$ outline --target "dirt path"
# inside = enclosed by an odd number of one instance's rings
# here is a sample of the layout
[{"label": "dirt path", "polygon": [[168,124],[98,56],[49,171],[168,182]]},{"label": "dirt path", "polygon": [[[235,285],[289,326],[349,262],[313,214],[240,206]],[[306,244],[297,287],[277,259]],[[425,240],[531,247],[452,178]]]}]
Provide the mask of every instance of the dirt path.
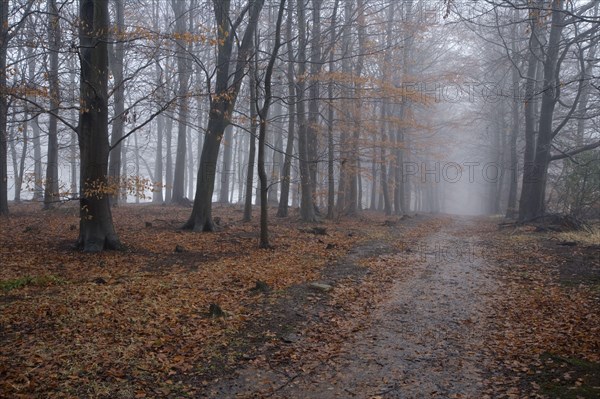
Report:
[{"label": "dirt path", "polygon": [[283,370],[248,367],[238,370],[235,377],[222,383],[214,392],[219,398],[226,393],[228,397],[329,398],[483,398],[486,361],[481,350],[486,310],[485,299],[495,286],[488,276],[486,265],[474,243],[463,237],[464,230],[472,223],[467,219],[456,219],[449,225],[431,235],[408,254],[399,254],[395,256],[410,256],[410,270],[400,269],[387,299],[373,311],[371,323],[343,345],[337,356],[302,373],[291,375]]}]

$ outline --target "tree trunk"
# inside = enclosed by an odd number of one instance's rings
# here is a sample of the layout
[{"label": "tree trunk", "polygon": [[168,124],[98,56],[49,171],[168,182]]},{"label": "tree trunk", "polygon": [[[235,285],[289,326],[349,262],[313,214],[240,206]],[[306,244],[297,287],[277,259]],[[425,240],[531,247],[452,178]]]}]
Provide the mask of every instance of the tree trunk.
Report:
[{"label": "tree trunk", "polygon": [[155,180],[153,183],[153,195],[152,202],[160,204],[164,202],[163,191],[163,134],[165,122],[164,120],[164,116],[160,115],[157,118],[157,143],[155,161],[155,173],[154,171]]},{"label": "tree trunk", "polygon": [[282,172],[282,177],[281,191],[277,215],[279,217],[288,217],[288,207],[291,177],[291,167],[294,145],[294,138],[296,115],[295,110],[296,92],[294,74],[294,52],[292,40],[294,0],[289,0],[288,7],[288,11],[286,23],[286,37],[288,57],[287,70],[288,96],[288,132],[285,153],[285,157]]},{"label": "tree trunk", "polygon": [[172,0],[172,7],[176,18],[175,25],[175,29],[180,38],[176,40],[177,49],[176,53],[177,57],[178,87],[178,126],[177,145],[172,197],[171,202],[177,204],[185,204],[185,179],[186,157],[186,145],[188,110],[188,96],[190,73],[190,68],[186,52],[191,51],[191,42],[187,43],[182,37],[186,32],[186,22],[185,18],[186,14],[186,3],[179,0]]},{"label": "tree trunk", "polygon": [[309,93],[308,106],[308,120],[306,126],[306,146],[309,171],[310,175],[311,195],[313,199],[313,205],[318,213],[316,202],[316,194],[318,157],[317,153],[318,139],[319,111],[320,86],[319,79],[323,63],[322,60],[321,37],[321,21],[320,17],[322,4],[322,0],[312,0],[312,34],[310,42],[311,43],[309,80],[310,84],[308,89]]},{"label": "tree trunk", "polygon": [[[514,218],[518,213],[517,204],[518,173],[517,140],[518,141],[520,120],[519,111],[519,93],[520,89],[519,84],[519,70],[514,64],[511,71],[513,97],[512,100],[512,120],[511,131],[509,141],[509,158],[510,165],[509,172],[509,191],[506,215],[507,218]],[[517,41],[517,23],[519,11],[516,8],[513,12],[513,18],[512,43],[511,52],[514,60],[517,55],[516,41]]]},{"label": "tree trunk", "polygon": [[[357,0],[356,6],[358,38],[358,45],[357,64],[353,75],[354,81],[353,127],[352,129],[353,135],[351,154],[349,160],[350,164],[349,171],[349,180],[350,184],[347,205],[347,215],[355,215],[362,207],[362,183],[360,173],[360,154],[359,145],[361,132],[362,116],[362,88],[361,77],[363,72],[364,62],[364,55],[366,51],[366,35],[364,0]],[[390,5],[390,9],[395,8]]]},{"label": "tree trunk", "polygon": [[230,80],[229,65],[231,58],[234,39],[240,37],[230,30],[230,0],[213,0],[214,10],[219,29],[218,34],[219,44],[217,58],[217,65],[215,93],[211,100],[208,125],[200,161],[193,209],[190,217],[183,227],[195,231],[214,231],[215,227],[212,220],[212,202],[219,149],[225,129],[229,124],[229,119],[233,110],[253,45],[254,35],[260,13],[265,0],[251,0],[249,11],[249,20],[238,50],[236,66],[231,85]]},{"label": "tree trunk", "polygon": [[332,77],[335,66],[335,62],[334,58],[335,54],[335,46],[333,45],[336,39],[336,23],[339,0],[335,0],[334,7],[330,25],[330,44],[331,48],[329,54],[329,70],[330,78],[328,84],[328,115],[327,119],[328,157],[327,172],[328,178],[328,190],[327,213],[327,219],[334,219],[335,215],[335,166],[334,162],[335,158],[334,151],[334,139],[333,135],[334,129],[334,95],[334,82]]},{"label": "tree trunk", "polygon": [[124,189],[121,179],[122,159],[123,144],[121,143],[126,119],[125,110],[124,65],[124,61],[125,53],[123,40],[117,39],[123,34],[125,29],[124,14],[124,0],[113,0],[115,5],[115,22],[116,38],[114,48],[109,49],[109,63],[114,79],[114,112],[112,124],[111,139],[111,150],[109,156],[109,182],[112,186],[112,192],[109,197],[112,206],[117,206]]},{"label": "tree trunk", "polygon": [[283,130],[281,121],[282,111],[282,105],[280,101],[276,101],[274,104],[274,114],[271,131],[274,138],[274,147],[272,153],[272,160],[270,182],[270,187],[268,195],[268,201],[273,204],[277,203],[278,191],[280,184],[281,175],[280,177],[283,161]]},{"label": "tree trunk", "polygon": [[538,0],[535,6],[531,11],[531,34],[529,44],[529,51],[527,77],[525,88],[525,101],[524,105],[525,125],[525,145],[522,184],[521,196],[519,202],[519,220],[523,221],[531,216],[531,203],[528,201],[532,194],[534,175],[534,167],[536,132],[536,106],[537,102],[536,95],[536,79],[538,76],[538,66],[542,57],[542,48],[541,39],[542,31],[539,19],[544,0]]},{"label": "tree trunk", "polygon": [[193,151],[192,144],[191,128],[189,126],[187,129],[187,188],[188,198],[192,198],[194,193],[193,187],[194,183],[194,176],[195,164],[194,155]]},{"label": "tree trunk", "polygon": [[222,145],[223,145],[223,157],[221,171],[221,182],[219,194],[219,203],[229,203],[230,183],[232,170],[233,138],[233,130],[232,126],[228,126],[225,130],[224,137]]},{"label": "tree trunk", "polygon": [[[153,187],[153,195],[152,202],[156,204],[162,204],[164,200],[163,192],[164,188],[163,179],[163,144],[165,125],[165,116],[161,113],[157,118],[156,124],[157,128],[157,136],[156,143],[157,143],[154,167],[155,167]],[[155,57],[155,65],[156,83],[159,88],[159,93],[164,95],[165,89],[164,90],[163,74],[161,70],[158,54]],[[153,29],[157,32],[159,28],[158,26],[159,14],[159,1],[153,0],[152,4],[153,8]],[[164,97],[160,99],[164,101]]]},{"label": "tree trunk", "polygon": [[265,74],[264,85],[265,96],[262,108],[258,112],[260,120],[260,127],[258,143],[258,169],[261,191],[260,239],[259,248],[270,248],[268,228],[268,196],[269,184],[266,172],[265,163],[265,142],[269,112],[272,101],[272,75],[275,63],[281,43],[281,27],[284,9],[286,0],[280,0],[280,4],[276,26],[275,38],[273,48]]},{"label": "tree trunk", "polygon": [[[76,199],[79,197],[78,188],[78,161],[79,157],[77,151],[77,143],[78,137],[77,132],[72,130],[70,134],[69,152],[70,174],[70,199]],[[70,60],[69,65],[71,69],[70,78],[70,89],[73,94],[73,98],[69,99],[73,102],[76,101],[75,95],[77,88],[77,78],[75,60]],[[78,116],[78,111],[74,106],[71,110],[71,116],[72,120],[76,120]],[[33,122],[37,123],[37,119]]]},{"label": "tree trunk", "polygon": [[80,96],[82,107],[79,119],[79,142],[81,157],[81,168],[80,172],[82,192],[80,199],[80,231],[78,245],[86,251],[95,252],[107,249],[116,249],[121,246],[114,228],[108,195],[105,191],[107,179],[109,147],[108,134],[108,61],[107,34],[110,30],[109,21],[108,2],[101,0],[80,0],[80,26],[79,31],[80,41],[81,83]]},{"label": "tree trunk", "polygon": [[564,12],[563,8],[564,0],[557,0],[552,3],[552,19],[550,33],[543,66],[543,83],[542,100],[539,123],[539,132],[535,147],[535,154],[531,172],[531,179],[527,183],[528,190],[524,190],[526,183],[524,179],[524,187],[521,199],[521,207],[519,215],[519,220],[530,220],[545,213],[545,192],[547,180],[547,174],[551,156],[551,144],[553,137],[553,119],[555,106],[558,100],[558,89],[557,70],[561,36],[563,28]]},{"label": "tree trunk", "polygon": [[[34,169],[33,178],[34,191],[33,192],[33,201],[40,201],[43,199],[44,189],[42,182],[43,178],[42,173],[42,164],[41,160],[42,158],[40,138],[40,130],[38,114],[36,113],[33,117],[30,123],[32,130],[33,160]],[[31,83],[35,80],[36,70],[36,63],[35,50],[32,46],[27,49],[28,65],[28,78]]]},{"label": "tree trunk", "polygon": [[16,203],[20,202],[20,197],[21,185],[19,182],[20,178],[19,173],[19,161],[17,153],[16,144],[18,140],[16,136],[14,127],[10,129],[8,140],[9,149],[12,161],[12,165],[14,177],[14,202]]},{"label": "tree trunk", "polygon": [[371,175],[372,181],[371,188],[370,205],[369,210],[376,210],[377,208],[377,164],[376,159],[377,161],[377,151],[376,147],[373,147],[373,151],[371,163]]},{"label": "tree trunk", "polygon": [[381,132],[381,136],[382,142],[380,151],[381,163],[381,179],[382,193],[384,205],[384,210],[386,215],[392,215],[392,207],[390,199],[389,190],[388,179],[386,155],[386,148],[388,140],[388,135],[387,131],[388,127],[388,123],[386,122],[387,116],[387,108],[386,101],[385,98],[381,106],[381,119],[382,123]]},{"label": "tree trunk", "polygon": [[253,191],[254,173],[256,150],[256,137],[258,128],[257,125],[257,119],[258,117],[256,109],[257,100],[255,72],[255,61],[253,60],[250,64],[249,84],[250,86],[250,125],[249,150],[246,179],[245,193],[245,203],[243,220],[247,222],[252,219],[252,207]]},{"label": "tree trunk", "polygon": [[[308,129],[306,117],[305,100],[305,79],[298,79],[296,87],[296,93],[297,99],[296,103],[299,128],[299,146],[300,168],[301,191],[300,212],[302,220],[308,222],[312,222],[317,220],[312,188],[310,164],[310,158],[308,146]],[[298,21],[299,38],[298,59],[299,70],[298,75],[303,77],[306,73],[306,55],[305,50],[307,45],[306,40],[306,31],[305,6],[304,1],[297,1]]]},{"label": "tree trunk", "polygon": [[172,115],[167,112],[166,117],[166,126],[165,130],[166,138],[166,144],[165,175],[166,173],[165,182],[165,202],[170,204],[172,199],[173,185],[173,171],[172,148],[172,141],[173,119]]},{"label": "tree trunk", "polygon": [[0,0],[0,93],[0,216],[5,216],[9,214],[8,201],[8,170],[7,138],[8,94],[4,92],[7,86],[7,79],[6,72],[8,44],[9,38],[8,29],[9,25],[8,20],[9,4],[9,0]]},{"label": "tree trunk", "polygon": [[58,53],[60,49],[60,22],[58,13],[59,11],[55,0],[49,0],[47,5],[49,18],[48,25],[49,51],[48,79],[49,85],[50,109],[48,131],[47,165],[44,198],[44,209],[51,209],[59,199],[58,162],[58,119],[56,116],[59,110],[60,104],[60,98],[58,68]]},{"label": "tree trunk", "polygon": [[[340,130],[340,161],[337,204],[338,214],[345,214],[349,199],[349,195],[351,190],[350,185],[357,183],[352,180],[351,162],[352,152],[352,145],[345,128]],[[352,2],[346,1],[344,4],[344,23],[341,40],[342,42],[342,74],[345,76],[350,76],[352,72],[351,58],[352,56],[351,31],[352,21],[353,16],[352,9]],[[345,84],[342,93],[343,100],[341,109],[347,126],[350,123],[351,113],[351,91]]]},{"label": "tree trunk", "polygon": [[530,197],[527,201],[529,206],[525,210],[524,216],[525,220],[543,215],[545,211],[545,197],[548,167],[550,162],[551,152],[551,144],[553,137],[553,119],[555,106],[558,100],[557,96],[559,83],[557,79],[558,57],[564,17],[563,8],[564,0],[557,0],[553,2],[552,21],[544,66],[544,84],[540,116],[539,131],[534,162],[532,189],[530,193]]},{"label": "tree trunk", "polygon": [[[395,143],[396,147],[394,151],[395,155],[394,192],[394,209],[396,214],[407,213],[405,197],[406,197],[407,188],[402,174],[403,172],[404,153],[405,137],[406,127],[399,127],[396,131]],[[408,30],[413,20],[412,9],[412,2],[407,2],[405,10],[405,29],[403,37],[402,72],[402,76],[400,80],[403,82],[408,81],[413,73],[412,63],[414,44],[414,33]],[[402,99],[398,116],[401,124],[404,124],[404,120],[410,112],[410,102],[406,99]],[[390,15],[388,21],[389,25],[393,23],[393,15]],[[391,40],[392,28],[389,28],[389,40]],[[389,12],[393,14],[393,10]]]}]

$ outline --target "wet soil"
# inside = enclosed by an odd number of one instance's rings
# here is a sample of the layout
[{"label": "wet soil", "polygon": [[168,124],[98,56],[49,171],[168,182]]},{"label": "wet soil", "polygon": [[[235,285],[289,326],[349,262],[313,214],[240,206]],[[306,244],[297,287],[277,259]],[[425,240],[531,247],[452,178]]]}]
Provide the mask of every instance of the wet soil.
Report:
[{"label": "wet soil", "polygon": [[[306,359],[268,361],[268,357],[280,353],[272,346],[260,349],[249,357],[264,356],[267,362],[248,362],[210,385],[205,393],[208,397],[277,398],[421,398],[428,397],[451,398],[482,398],[484,378],[489,372],[481,349],[488,305],[484,300],[495,287],[487,272],[488,265],[470,249],[472,244],[461,238],[461,233],[472,221],[459,219],[429,236],[412,250],[400,252],[384,242],[370,242],[353,250],[346,259],[325,272],[324,279],[335,287],[337,281],[348,277],[361,279],[368,271],[358,265],[360,259],[374,256],[397,257],[399,267],[385,298],[372,309],[370,320],[340,345],[334,354],[325,358],[308,355]],[[268,325],[279,325],[283,328],[273,333],[281,335],[282,345],[295,346],[311,345],[316,352],[320,347],[313,342],[305,342],[310,336],[305,329],[315,328],[327,303],[314,299],[328,294],[312,292],[305,287],[295,287],[279,305],[281,312],[272,311],[276,319],[267,321]],[[390,228],[390,233],[401,239],[401,230]],[[322,351],[329,350],[324,342]]]}]

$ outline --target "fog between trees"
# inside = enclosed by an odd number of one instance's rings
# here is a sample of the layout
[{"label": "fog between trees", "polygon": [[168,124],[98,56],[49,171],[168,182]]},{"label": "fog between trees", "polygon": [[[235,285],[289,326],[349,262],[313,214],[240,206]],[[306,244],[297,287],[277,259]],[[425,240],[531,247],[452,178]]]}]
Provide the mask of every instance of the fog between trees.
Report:
[{"label": "fog between trees", "polygon": [[280,218],[297,209],[303,221],[352,216],[364,209],[380,210],[388,215],[421,212],[501,215],[527,222],[548,213],[565,213],[580,217],[598,217],[600,197],[600,84],[597,46],[600,35],[599,1],[590,0],[429,0],[425,1],[367,0],[47,0],[1,0],[0,5],[0,139],[0,214],[10,215],[11,201],[35,201],[48,210],[68,201],[79,201],[81,212],[79,245],[88,252],[120,247],[110,208],[129,201],[192,205],[185,230],[215,231],[212,202],[245,204],[244,220],[254,218],[252,205],[261,204],[261,246],[269,246],[267,208],[275,208]]}]

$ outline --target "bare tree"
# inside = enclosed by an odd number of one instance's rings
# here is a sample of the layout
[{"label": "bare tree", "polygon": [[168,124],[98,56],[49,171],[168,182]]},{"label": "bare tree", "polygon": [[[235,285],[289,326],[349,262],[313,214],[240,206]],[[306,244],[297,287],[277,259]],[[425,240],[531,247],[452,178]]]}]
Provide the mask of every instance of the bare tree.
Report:
[{"label": "bare tree", "polygon": [[[269,185],[265,167],[265,142],[269,111],[273,99],[272,88],[272,76],[274,67],[278,52],[281,46],[281,28],[285,6],[285,0],[280,0],[280,4],[277,21],[273,48],[271,54],[268,65],[265,72],[264,85],[264,99],[262,107],[257,112],[260,119],[260,123],[258,143],[258,172],[260,183],[261,206],[260,227],[260,248],[270,248],[268,228],[268,200],[267,200]],[[257,106],[256,103],[251,106]]]},{"label": "bare tree", "polygon": [[[186,3],[178,0],[172,0],[171,4],[175,15],[175,32],[177,35],[176,44],[177,48],[176,52],[177,60],[178,84],[178,128],[176,158],[175,165],[173,185],[173,192],[171,202],[180,204],[186,203],[184,191],[185,181],[186,135],[188,120],[188,96],[191,67],[188,60],[187,53],[191,52],[192,41],[187,42],[182,38],[186,31],[186,12],[191,15],[190,11],[186,9]],[[193,19],[190,15],[190,24]]]},{"label": "bare tree", "polygon": [[111,185],[113,185],[113,192],[110,196],[111,204],[117,205],[119,201],[121,185],[121,176],[123,148],[121,141],[123,134],[126,116],[125,111],[124,61],[125,55],[124,46],[124,42],[121,38],[125,32],[124,0],[113,0],[115,7],[115,43],[110,46],[109,51],[109,65],[114,78],[114,89],[113,93],[114,109],[114,114],[112,123],[111,142],[112,151],[110,151],[109,160],[109,176]]},{"label": "bare tree", "polygon": [[[212,218],[212,201],[219,150],[225,129],[229,124],[252,48],[252,42],[264,0],[250,0],[247,5],[237,19],[233,21],[230,12],[230,0],[213,0],[214,11],[218,28],[218,46],[216,80],[214,92],[211,96],[208,126],[205,136],[197,178],[196,191],[192,213],[190,217],[183,227],[195,231],[214,231],[215,227]],[[230,64],[232,60],[233,46],[237,37],[241,37],[232,80],[230,76]],[[246,12],[249,16],[243,36],[237,31]]]},{"label": "bare tree", "polygon": [[22,15],[19,20],[15,22],[9,21],[9,14],[10,4],[9,0],[0,0],[0,103],[0,216],[8,215],[9,211],[8,204],[8,171],[7,140],[8,136],[7,132],[8,112],[8,99],[9,93],[7,89],[7,76],[6,72],[7,62],[7,54],[9,47],[9,43],[17,34],[25,22],[31,8],[35,0],[28,0],[26,4],[22,7],[23,11]]},{"label": "bare tree", "polygon": [[94,252],[120,248],[120,242],[114,229],[107,188],[108,157],[109,153],[108,128],[108,43],[109,21],[108,2],[101,0],[80,0],[80,60],[81,66],[80,89],[81,109],[79,119],[79,142],[81,157],[80,231],[78,245],[85,251]]}]

